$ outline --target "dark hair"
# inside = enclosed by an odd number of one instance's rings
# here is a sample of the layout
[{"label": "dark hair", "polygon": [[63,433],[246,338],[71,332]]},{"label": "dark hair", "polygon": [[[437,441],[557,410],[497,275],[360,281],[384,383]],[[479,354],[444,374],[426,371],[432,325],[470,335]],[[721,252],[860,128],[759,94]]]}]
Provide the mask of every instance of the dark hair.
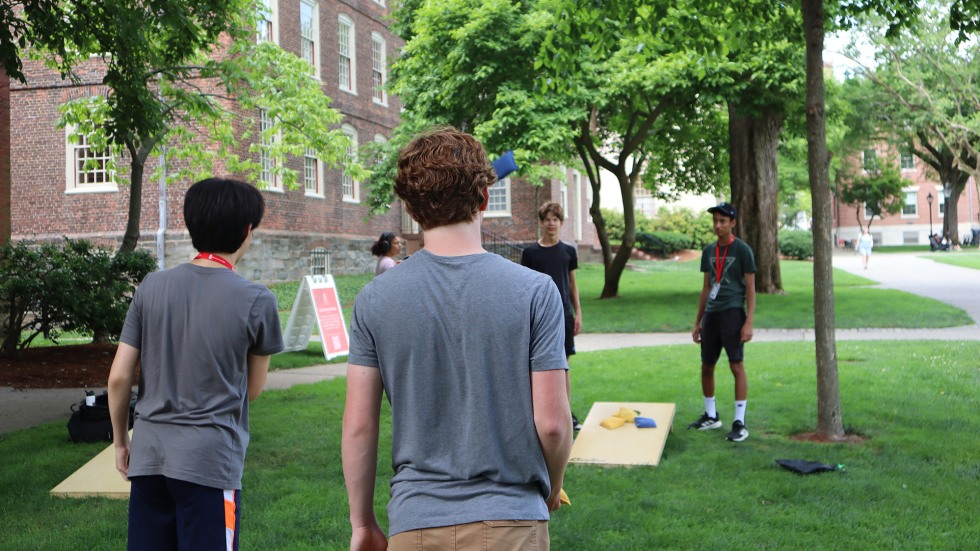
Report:
[{"label": "dark hair", "polygon": [[542,204],[538,211],[538,215],[539,221],[543,222],[548,214],[552,214],[562,222],[564,222],[564,211],[562,206],[556,202],[547,202]]},{"label": "dark hair", "polygon": [[264,214],[264,200],[260,191],[252,185],[238,180],[219,178],[209,178],[193,184],[185,194],[183,210],[185,224],[190,234],[194,248],[200,252],[222,252],[229,253],[237,251],[245,241],[249,230],[258,228]]},{"label": "dark hair", "polygon": [[425,230],[472,220],[484,204],[486,189],[497,181],[496,174],[480,142],[470,135],[451,127],[436,127],[417,136],[399,152],[394,188],[409,213]]},{"label": "dark hair", "polygon": [[383,232],[377,242],[374,243],[371,250],[372,255],[380,257],[386,255],[391,249],[395,234],[392,232]]}]

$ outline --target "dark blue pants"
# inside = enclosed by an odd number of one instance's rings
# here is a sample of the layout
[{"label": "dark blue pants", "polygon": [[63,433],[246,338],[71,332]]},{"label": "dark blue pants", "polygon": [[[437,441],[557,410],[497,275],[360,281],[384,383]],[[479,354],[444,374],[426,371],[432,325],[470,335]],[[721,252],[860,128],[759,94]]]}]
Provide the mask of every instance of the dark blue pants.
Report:
[{"label": "dark blue pants", "polygon": [[241,498],[240,490],[227,491],[161,476],[138,476],[131,478],[131,492],[129,512],[128,547],[129,551],[195,551],[238,550]]}]

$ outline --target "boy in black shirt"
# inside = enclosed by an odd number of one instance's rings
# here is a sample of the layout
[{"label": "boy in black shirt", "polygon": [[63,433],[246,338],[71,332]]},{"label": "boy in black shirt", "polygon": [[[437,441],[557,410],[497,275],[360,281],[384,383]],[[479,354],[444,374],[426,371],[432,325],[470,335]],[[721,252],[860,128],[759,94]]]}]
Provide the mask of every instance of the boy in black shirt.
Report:
[{"label": "boy in black shirt", "polygon": [[[558,288],[564,307],[565,329],[565,352],[567,358],[575,353],[574,338],[581,330],[582,314],[575,276],[577,265],[577,253],[576,248],[559,240],[559,236],[564,218],[563,206],[555,202],[547,202],[539,208],[538,215],[541,228],[541,237],[538,242],[524,249],[522,253],[521,264],[536,271],[550,275]],[[573,429],[577,431],[581,429],[581,424],[572,412]],[[570,397],[570,376],[568,382],[568,392]]]}]

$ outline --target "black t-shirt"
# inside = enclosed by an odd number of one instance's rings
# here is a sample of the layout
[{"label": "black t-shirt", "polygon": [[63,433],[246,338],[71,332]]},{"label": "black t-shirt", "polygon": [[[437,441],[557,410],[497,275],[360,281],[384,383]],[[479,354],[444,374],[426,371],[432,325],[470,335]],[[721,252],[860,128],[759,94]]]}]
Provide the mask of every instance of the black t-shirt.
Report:
[{"label": "black t-shirt", "polygon": [[569,289],[570,285],[570,272],[577,269],[577,251],[575,247],[559,241],[556,245],[546,247],[536,243],[525,248],[522,253],[521,264],[534,270],[551,276],[557,287],[561,296],[566,318],[574,316]]}]

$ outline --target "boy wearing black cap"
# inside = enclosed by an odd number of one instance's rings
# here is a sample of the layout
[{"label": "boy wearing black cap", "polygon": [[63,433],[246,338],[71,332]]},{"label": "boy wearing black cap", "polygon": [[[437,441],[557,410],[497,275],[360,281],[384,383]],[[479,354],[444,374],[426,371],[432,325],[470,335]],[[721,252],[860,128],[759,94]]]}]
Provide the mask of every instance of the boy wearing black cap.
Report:
[{"label": "boy wearing black cap", "polygon": [[705,411],[699,419],[687,427],[699,430],[721,429],[722,423],[716,409],[714,370],[722,349],[725,349],[735,381],[735,411],[732,429],[725,437],[730,441],[741,442],[749,436],[744,422],[747,397],[747,383],[743,360],[744,343],[752,340],[755,305],[754,279],[756,267],[752,250],[746,243],[736,238],[733,233],[737,220],[737,209],[726,201],[708,209],[713,216],[713,229],[718,238],[717,242],[704,248],[702,255],[701,270],[705,275],[692,336],[694,341],[701,344],[701,378],[705,407]]}]

